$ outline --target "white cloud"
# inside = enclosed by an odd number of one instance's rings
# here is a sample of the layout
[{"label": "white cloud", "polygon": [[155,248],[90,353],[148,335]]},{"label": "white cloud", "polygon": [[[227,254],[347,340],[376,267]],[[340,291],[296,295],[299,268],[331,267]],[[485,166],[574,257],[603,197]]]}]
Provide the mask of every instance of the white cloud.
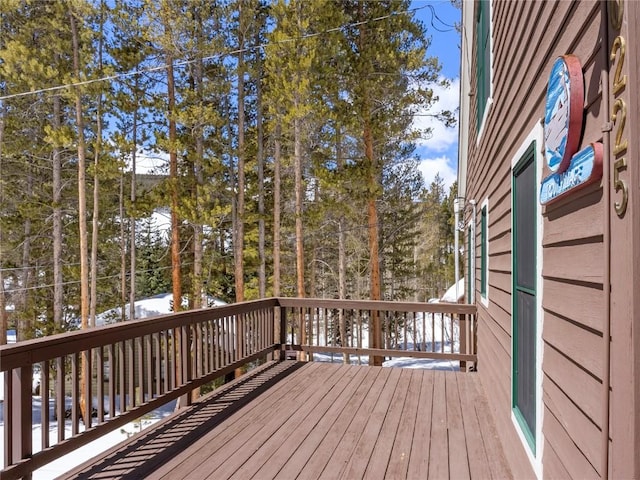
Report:
[{"label": "white cloud", "polygon": [[457,124],[459,101],[459,78],[449,79],[451,85],[447,88],[437,86],[433,87],[434,94],[438,99],[431,109],[418,111],[418,115],[423,114],[429,115],[439,111],[446,110],[453,112],[456,119],[456,126],[447,128],[441,121],[429,116],[416,116],[414,120],[414,127],[421,129],[430,128],[432,129],[431,137],[422,139],[417,142],[418,146],[425,148],[428,151],[441,153],[446,151],[458,142],[458,131]]},{"label": "white cloud", "polygon": [[457,179],[457,172],[454,166],[456,162],[452,162],[451,159],[446,156],[439,156],[441,157],[429,158],[422,158],[418,166],[428,187],[438,173],[444,181],[446,192]]}]

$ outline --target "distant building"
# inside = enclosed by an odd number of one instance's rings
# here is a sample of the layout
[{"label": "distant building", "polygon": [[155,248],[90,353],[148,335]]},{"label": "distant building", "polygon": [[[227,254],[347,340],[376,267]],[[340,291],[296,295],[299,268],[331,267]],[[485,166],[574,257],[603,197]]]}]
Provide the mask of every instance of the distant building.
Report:
[{"label": "distant building", "polygon": [[461,240],[466,252],[466,298],[478,306],[478,368],[515,478],[640,478],[640,133],[640,64],[640,1],[463,1],[459,176],[458,181]]}]

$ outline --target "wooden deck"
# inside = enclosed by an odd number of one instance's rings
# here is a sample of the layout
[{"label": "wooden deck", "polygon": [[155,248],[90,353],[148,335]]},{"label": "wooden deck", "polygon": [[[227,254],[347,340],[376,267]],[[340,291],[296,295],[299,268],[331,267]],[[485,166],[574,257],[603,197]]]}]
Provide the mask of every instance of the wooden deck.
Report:
[{"label": "wooden deck", "polygon": [[227,479],[315,479],[360,478],[418,479],[511,478],[477,374],[320,363],[288,362],[268,364],[225,387],[99,457],[69,473],[68,478]]}]

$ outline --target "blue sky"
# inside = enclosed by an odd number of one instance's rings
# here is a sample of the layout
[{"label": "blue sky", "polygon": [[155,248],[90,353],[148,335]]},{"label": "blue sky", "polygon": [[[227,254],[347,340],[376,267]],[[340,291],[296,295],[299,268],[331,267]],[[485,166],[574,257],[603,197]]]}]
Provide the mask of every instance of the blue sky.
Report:
[{"label": "blue sky", "polygon": [[[451,86],[448,90],[434,89],[440,100],[436,109],[442,108],[454,111],[459,107],[459,93],[460,41],[459,34],[452,28],[445,25],[453,25],[460,21],[461,11],[452,6],[449,0],[434,1],[422,0],[412,0],[411,8],[425,7],[417,11],[416,16],[427,26],[427,34],[431,36],[432,42],[428,54],[439,58],[442,65],[441,75],[450,80]],[[417,117],[415,125],[421,127],[433,127],[433,136],[419,143],[417,153],[421,160],[420,169],[428,185],[438,172],[444,180],[447,188],[455,181],[456,177],[458,141],[458,128],[446,128],[441,124],[427,117]],[[431,5],[441,22],[436,18],[432,18]]]}]

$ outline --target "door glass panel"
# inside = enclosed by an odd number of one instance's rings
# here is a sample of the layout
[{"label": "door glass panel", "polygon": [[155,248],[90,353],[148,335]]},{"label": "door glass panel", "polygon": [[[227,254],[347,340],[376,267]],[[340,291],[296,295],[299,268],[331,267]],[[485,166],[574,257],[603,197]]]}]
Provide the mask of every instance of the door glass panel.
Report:
[{"label": "door glass panel", "polygon": [[513,187],[514,204],[513,209],[514,220],[513,245],[513,304],[513,406],[518,415],[519,422],[531,447],[535,452],[536,396],[536,346],[537,342],[536,315],[536,201],[537,203],[534,152],[533,148],[527,152],[514,172]]},{"label": "door glass panel", "polygon": [[517,285],[531,290],[535,289],[535,273],[536,269],[535,260],[535,202],[536,198],[535,187],[535,174],[532,162],[515,177],[516,213],[515,220],[517,248],[516,253],[517,275]]}]

